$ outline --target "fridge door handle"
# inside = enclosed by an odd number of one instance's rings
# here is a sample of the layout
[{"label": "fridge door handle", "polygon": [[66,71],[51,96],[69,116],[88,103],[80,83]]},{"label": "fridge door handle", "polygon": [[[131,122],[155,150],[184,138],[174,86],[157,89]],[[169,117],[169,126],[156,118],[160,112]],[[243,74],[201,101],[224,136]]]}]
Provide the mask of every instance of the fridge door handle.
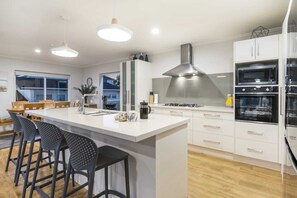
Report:
[{"label": "fridge door handle", "polygon": [[285,111],[284,113],[285,109],[285,105],[284,102],[285,104],[284,95],[285,97],[284,89],[285,91],[284,87],[280,87],[280,113],[282,116],[285,115]]}]

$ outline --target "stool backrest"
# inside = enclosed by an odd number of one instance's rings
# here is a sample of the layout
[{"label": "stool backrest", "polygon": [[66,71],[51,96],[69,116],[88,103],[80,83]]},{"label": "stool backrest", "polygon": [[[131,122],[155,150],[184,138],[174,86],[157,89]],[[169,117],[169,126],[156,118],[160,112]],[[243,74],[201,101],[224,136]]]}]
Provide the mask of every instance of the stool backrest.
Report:
[{"label": "stool backrest", "polygon": [[35,138],[35,134],[36,136],[37,129],[34,123],[30,120],[20,115],[17,115],[18,118],[21,124],[24,134],[24,140],[29,141],[33,141]]},{"label": "stool backrest", "polygon": [[33,110],[44,109],[44,103],[27,103],[29,104],[24,104],[24,110]]},{"label": "stool backrest", "polygon": [[55,102],[55,108],[66,108],[70,107],[70,102]]},{"label": "stool backrest", "polygon": [[95,166],[97,159],[98,153],[98,149],[96,143],[92,140],[84,136],[68,132],[64,132],[64,135],[68,144],[70,152],[70,162],[74,169],[79,170],[89,170]]},{"label": "stool backrest", "polygon": [[9,113],[11,118],[12,118],[13,124],[13,128],[14,132],[22,132],[22,127],[20,122],[18,118],[16,113],[11,112],[7,112]]},{"label": "stool backrest", "polygon": [[39,121],[35,121],[35,123],[38,129],[38,131],[41,137],[41,145],[43,149],[50,150],[56,150],[60,148],[63,139],[63,135],[62,132],[59,128],[52,124],[44,122]]}]

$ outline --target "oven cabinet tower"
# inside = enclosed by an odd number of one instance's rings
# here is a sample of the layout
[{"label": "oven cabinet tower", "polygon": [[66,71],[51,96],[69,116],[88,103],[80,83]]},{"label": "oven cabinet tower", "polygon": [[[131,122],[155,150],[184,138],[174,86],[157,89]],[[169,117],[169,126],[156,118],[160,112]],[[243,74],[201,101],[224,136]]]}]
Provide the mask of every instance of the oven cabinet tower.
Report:
[{"label": "oven cabinet tower", "polygon": [[123,62],[120,65],[120,107],[121,111],[139,111],[139,105],[143,100],[148,101],[149,99],[149,94],[152,89],[152,64],[141,60],[133,60],[129,61]]},{"label": "oven cabinet tower", "polygon": [[[282,44],[282,35],[278,34],[279,35],[274,35],[241,41],[235,42],[233,47],[234,51],[234,86],[235,102],[234,115],[239,115],[244,108],[244,99],[236,102],[236,97],[243,98],[237,90],[247,89],[245,90],[253,89],[270,94],[270,91],[266,90],[277,90],[270,95],[275,95],[272,101],[274,109],[278,109],[273,114],[277,114],[276,122],[259,122],[251,120],[246,120],[239,117],[235,118],[235,154],[248,158],[252,161],[252,163],[260,166],[278,168],[282,157],[280,148],[282,140],[279,128],[279,124],[282,123],[280,114],[283,112],[283,93],[284,93],[282,80],[283,71],[284,71],[281,60]],[[260,83],[237,85],[236,81],[236,77],[238,65],[246,64],[253,66],[253,64],[272,62],[271,61],[277,64],[277,71],[278,81],[276,84]],[[258,93],[251,91],[245,95],[254,94],[255,98],[261,101],[261,106],[265,97],[265,96],[258,97]],[[255,110],[257,113],[261,113],[260,108]],[[267,96],[267,98],[272,98],[272,96]]]}]

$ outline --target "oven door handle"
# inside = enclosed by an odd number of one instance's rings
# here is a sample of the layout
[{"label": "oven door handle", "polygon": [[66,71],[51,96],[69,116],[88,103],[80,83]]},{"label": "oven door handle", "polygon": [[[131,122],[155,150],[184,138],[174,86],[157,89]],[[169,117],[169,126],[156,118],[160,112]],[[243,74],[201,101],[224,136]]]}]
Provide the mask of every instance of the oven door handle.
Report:
[{"label": "oven door handle", "polygon": [[278,93],[276,92],[241,92],[237,93],[234,94],[238,95],[258,95],[273,96],[278,95]]}]

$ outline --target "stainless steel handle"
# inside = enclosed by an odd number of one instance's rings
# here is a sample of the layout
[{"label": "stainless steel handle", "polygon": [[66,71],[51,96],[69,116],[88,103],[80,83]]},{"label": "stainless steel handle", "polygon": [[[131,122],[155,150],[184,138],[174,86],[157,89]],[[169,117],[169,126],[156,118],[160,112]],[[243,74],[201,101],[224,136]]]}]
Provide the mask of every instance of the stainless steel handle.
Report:
[{"label": "stainless steel handle", "polygon": [[264,134],[264,133],[252,131],[247,131],[248,134],[254,135],[263,136]]},{"label": "stainless steel handle", "polygon": [[285,107],[283,106],[285,105],[284,102],[284,87],[280,87],[280,113],[283,117],[284,113],[285,115],[284,111]]},{"label": "stainless steel handle", "polygon": [[128,89],[127,92],[127,104],[130,104],[130,97]]},{"label": "stainless steel handle", "polygon": [[262,154],[263,152],[263,150],[259,150],[251,148],[247,148],[248,151],[250,152]]},{"label": "stainless steel handle", "polygon": [[218,145],[222,143],[220,142],[209,140],[204,140],[202,141],[206,143],[217,144]]},{"label": "stainless steel handle", "polygon": [[251,57],[253,57],[253,53],[254,49],[253,50],[254,47],[252,42],[251,44]]},{"label": "stainless steel handle", "polygon": [[205,117],[218,118],[222,115],[214,114],[203,114]]},{"label": "stainless steel handle", "polygon": [[203,127],[207,128],[220,129],[222,127],[218,126],[208,125],[203,125]]},{"label": "stainless steel handle", "polygon": [[260,54],[259,41],[257,43],[257,56],[261,55]]}]

